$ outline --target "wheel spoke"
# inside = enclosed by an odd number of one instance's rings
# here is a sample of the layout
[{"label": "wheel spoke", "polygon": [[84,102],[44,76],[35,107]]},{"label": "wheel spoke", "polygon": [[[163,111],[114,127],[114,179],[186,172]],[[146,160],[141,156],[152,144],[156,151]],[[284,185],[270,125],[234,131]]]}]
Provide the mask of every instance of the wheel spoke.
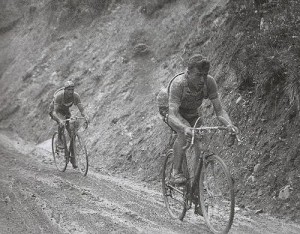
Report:
[{"label": "wheel spoke", "polygon": [[[53,134],[52,141],[52,151],[55,165],[59,171],[65,171],[67,166],[68,160],[67,162],[67,157],[66,155],[68,154],[67,149],[59,149],[57,146],[58,139],[58,135],[57,132]],[[65,148],[66,147],[65,138],[64,136],[63,138]]]},{"label": "wheel spoke", "polygon": [[79,135],[77,135],[75,142],[76,155],[76,159],[77,161],[78,167],[80,171],[83,175],[84,176],[86,176],[88,171],[88,156],[86,147],[83,141]]},{"label": "wheel spoke", "polygon": [[178,187],[171,184],[170,183],[171,174],[173,166],[173,152],[171,149],[168,153],[164,163],[162,181],[162,187],[164,198],[165,204],[168,211],[168,212],[172,218],[182,220],[186,212],[185,197],[184,195],[186,190],[185,191],[185,186],[182,186]]},{"label": "wheel spoke", "polygon": [[203,214],[206,221],[211,230],[215,233],[227,233],[229,230],[232,224],[234,213],[234,197],[232,180],[229,172],[225,164],[222,159],[217,156],[213,155],[207,159],[206,167],[203,167],[200,179],[200,185],[199,185],[202,210],[204,210]]}]

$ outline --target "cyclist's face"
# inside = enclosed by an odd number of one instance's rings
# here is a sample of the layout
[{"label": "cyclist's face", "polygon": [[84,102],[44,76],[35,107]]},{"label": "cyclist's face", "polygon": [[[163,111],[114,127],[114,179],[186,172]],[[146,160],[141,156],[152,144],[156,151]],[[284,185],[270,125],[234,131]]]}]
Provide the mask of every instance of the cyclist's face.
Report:
[{"label": "cyclist's face", "polygon": [[196,67],[193,68],[188,70],[188,78],[192,83],[197,85],[198,86],[203,86],[205,82],[206,78],[207,80],[208,71],[201,71]]},{"label": "cyclist's face", "polygon": [[69,88],[65,88],[65,92],[66,96],[72,96],[74,92],[74,87],[67,87]]}]

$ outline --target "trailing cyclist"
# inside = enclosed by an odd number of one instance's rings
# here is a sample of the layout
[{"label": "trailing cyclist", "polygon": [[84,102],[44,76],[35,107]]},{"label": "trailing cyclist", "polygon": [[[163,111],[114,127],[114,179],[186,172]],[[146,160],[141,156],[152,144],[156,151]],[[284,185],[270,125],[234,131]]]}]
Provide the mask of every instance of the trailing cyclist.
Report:
[{"label": "trailing cyclist", "polygon": [[[71,81],[67,81],[62,88],[59,89],[55,92],[54,97],[50,105],[50,113],[49,113],[52,119],[56,121],[58,124],[58,138],[57,147],[61,149],[64,149],[64,147],[62,139],[62,133],[64,126],[64,121],[62,121],[71,117],[71,114],[69,109],[73,104],[77,106],[82,116],[85,118],[86,122],[90,122],[88,118],[84,112],[84,108],[81,102],[80,97],[78,93],[74,92],[75,84]],[[73,166],[73,168],[77,168],[77,164],[75,160],[75,158],[71,157],[71,162]],[[69,133],[68,125],[67,129]]]},{"label": "trailing cyclist", "polygon": [[[163,90],[159,93],[157,98],[160,106],[160,112],[164,117],[165,122],[175,131],[177,132],[177,137],[173,145],[174,157],[174,167],[172,173],[172,180],[174,184],[181,184],[187,182],[181,168],[184,151],[183,148],[190,139],[192,134],[191,127],[194,126],[199,116],[198,109],[201,105],[204,99],[210,99],[217,117],[221,124],[230,128],[231,128],[233,133],[237,133],[238,129],[232,123],[227,113],[223,108],[218,95],[218,90],[216,82],[213,77],[208,74],[210,67],[210,62],[199,54],[196,54],[189,59],[187,63],[187,70],[183,73],[181,73],[175,77],[169,85],[168,90]],[[195,147],[196,155],[200,156],[200,151],[199,147]],[[163,105],[165,101],[164,102],[166,95],[168,97],[167,106]]]}]

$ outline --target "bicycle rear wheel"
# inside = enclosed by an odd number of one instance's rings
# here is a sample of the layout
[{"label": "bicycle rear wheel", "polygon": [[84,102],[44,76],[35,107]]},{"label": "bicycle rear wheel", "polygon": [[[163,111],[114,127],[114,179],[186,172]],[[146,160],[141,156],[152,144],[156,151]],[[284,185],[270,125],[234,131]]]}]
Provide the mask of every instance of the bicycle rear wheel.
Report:
[{"label": "bicycle rear wheel", "polygon": [[169,150],[166,155],[166,158],[164,162],[162,174],[162,190],[165,204],[168,211],[168,212],[172,218],[181,220],[184,218],[187,208],[186,210],[185,199],[186,187],[185,185],[181,186],[177,186],[171,183],[171,174],[173,167],[173,160],[174,156],[173,154],[173,150]]},{"label": "bicycle rear wheel", "polygon": [[85,176],[87,175],[88,171],[89,164],[88,163],[88,158],[87,149],[85,144],[81,137],[80,137],[77,132],[75,139],[74,145],[73,146],[74,148],[75,158],[77,162],[78,168],[82,175]]},{"label": "bicycle rear wheel", "polygon": [[65,135],[63,133],[62,137],[64,148],[65,149],[58,149],[57,144],[56,144],[58,140],[58,134],[56,131],[53,135],[52,140],[52,152],[54,160],[55,165],[58,170],[62,172],[63,172],[66,170],[68,162],[68,152]]},{"label": "bicycle rear wheel", "polygon": [[232,178],[228,169],[225,163],[220,157],[215,155],[211,155],[206,159],[206,163],[202,167],[200,177],[199,189],[200,193],[200,202],[204,218],[211,231],[218,234],[221,233],[228,233],[231,227],[233,221],[234,215],[234,208],[235,204],[233,182]]}]

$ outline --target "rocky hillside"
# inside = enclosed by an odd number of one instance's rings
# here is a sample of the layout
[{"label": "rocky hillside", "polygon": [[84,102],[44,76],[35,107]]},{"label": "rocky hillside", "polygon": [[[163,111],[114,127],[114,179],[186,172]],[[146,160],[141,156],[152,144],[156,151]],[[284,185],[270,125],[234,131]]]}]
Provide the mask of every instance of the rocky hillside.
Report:
[{"label": "rocky hillside", "polygon": [[[299,31],[300,4],[295,0],[266,1],[256,6],[249,1],[225,0],[165,0],[157,1],[138,0],[90,1],[70,0],[14,0],[8,1],[0,0],[0,127],[16,132],[24,139],[40,143],[50,138],[56,126],[48,116],[48,107],[54,92],[68,79],[74,80],[85,107],[92,121],[87,136],[91,162],[95,170],[118,173],[133,179],[148,181],[159,186],[160,168],[169,133],[167,128],[159,119],[154,95],[175,74],[184,70],[184,60],[195,51],[208,57],[212,63],[211,75],[216,78],[224,106],[240,129],[243,142],[230,149],[224,147],[218,139],[212,139],[229,163],[235,179],[238,205],[244,207],[295,219],[300,217],[300,194],[299,117],[299,86],[298,82],[300,50]],[[206,102],[203,109],[208,123],[215,122],[210,102]]]}]

